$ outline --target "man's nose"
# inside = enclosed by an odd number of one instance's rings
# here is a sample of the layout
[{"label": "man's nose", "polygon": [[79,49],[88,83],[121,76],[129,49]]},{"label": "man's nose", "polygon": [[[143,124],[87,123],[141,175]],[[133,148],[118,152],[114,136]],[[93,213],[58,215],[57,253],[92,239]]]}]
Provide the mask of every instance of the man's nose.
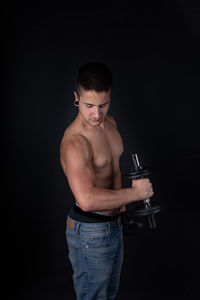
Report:
[{"label": "man's nose", "polygon": [[93,116],[97,119],[98,119],[100,115],[100,111],[99,107],[94,107],[94,111],[93,114],[94,112]]}]

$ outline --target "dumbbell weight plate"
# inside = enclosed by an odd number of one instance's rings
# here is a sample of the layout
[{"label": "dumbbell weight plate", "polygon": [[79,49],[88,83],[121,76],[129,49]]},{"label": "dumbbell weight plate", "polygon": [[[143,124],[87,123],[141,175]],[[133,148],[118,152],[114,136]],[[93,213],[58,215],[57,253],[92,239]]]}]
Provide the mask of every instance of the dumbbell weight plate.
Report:
[{"label": "dumbbell weight plate", "polygon": [[150,215],[155,214],[161,211],[161,206],[157,204],[158,205],[154,205],[147,207],[137,207],[134,209],[134,213],[136,217],[142,217]]},{"label": "dumbbell weight plate", "polygon": [[152,171],[148,168],[142,168],[142,169],[130,171],[126,174],[126,178],[131,179],[137,179],[147,177],[151,172]]}]

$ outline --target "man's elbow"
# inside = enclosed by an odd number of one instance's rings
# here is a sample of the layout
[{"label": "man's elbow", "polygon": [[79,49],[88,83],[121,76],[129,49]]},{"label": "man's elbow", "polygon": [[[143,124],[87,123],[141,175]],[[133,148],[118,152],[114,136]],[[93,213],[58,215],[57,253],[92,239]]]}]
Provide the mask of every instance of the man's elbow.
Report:
[{"label": "man's elbow", "polygon": [[91,196],[90,195],[86,195],[86,194],[82,196],[77,198],[77,202],[81,209],[85,212],[89,212],[94,210],[94,208],[91,200]]}]

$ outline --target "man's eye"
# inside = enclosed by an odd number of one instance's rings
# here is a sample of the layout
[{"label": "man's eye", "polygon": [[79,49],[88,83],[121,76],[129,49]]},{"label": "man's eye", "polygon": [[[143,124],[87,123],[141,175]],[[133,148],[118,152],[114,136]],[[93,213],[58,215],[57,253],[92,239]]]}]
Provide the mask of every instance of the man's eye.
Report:
[{"label": "man's eye", "polygon": [[100,108],[104,108],[106,105],[107,104],[104,104],[100,105]]},{"label": "man's eye", "polygon": [[87,106],[86,104],[87,108],[92,108],[93,106],[94,105],[87,104]]}]

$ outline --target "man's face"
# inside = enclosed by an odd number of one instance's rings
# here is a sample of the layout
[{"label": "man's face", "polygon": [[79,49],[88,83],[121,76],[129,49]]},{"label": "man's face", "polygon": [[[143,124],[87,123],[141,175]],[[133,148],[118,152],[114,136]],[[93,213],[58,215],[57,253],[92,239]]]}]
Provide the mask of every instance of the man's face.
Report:
[{"label": "man's face", "polygon": [[90,126],[95,127],[99,126],[104,119],[107,114],[109,107],[110,104],[111,90],[107,91],[109,92],[97,92],[93,90],[89,91],[86,91],[82,89],[81,90],[79,97],[75,91],[74,93],[75,97],[79,102],[79,112],[81,116]]}]

